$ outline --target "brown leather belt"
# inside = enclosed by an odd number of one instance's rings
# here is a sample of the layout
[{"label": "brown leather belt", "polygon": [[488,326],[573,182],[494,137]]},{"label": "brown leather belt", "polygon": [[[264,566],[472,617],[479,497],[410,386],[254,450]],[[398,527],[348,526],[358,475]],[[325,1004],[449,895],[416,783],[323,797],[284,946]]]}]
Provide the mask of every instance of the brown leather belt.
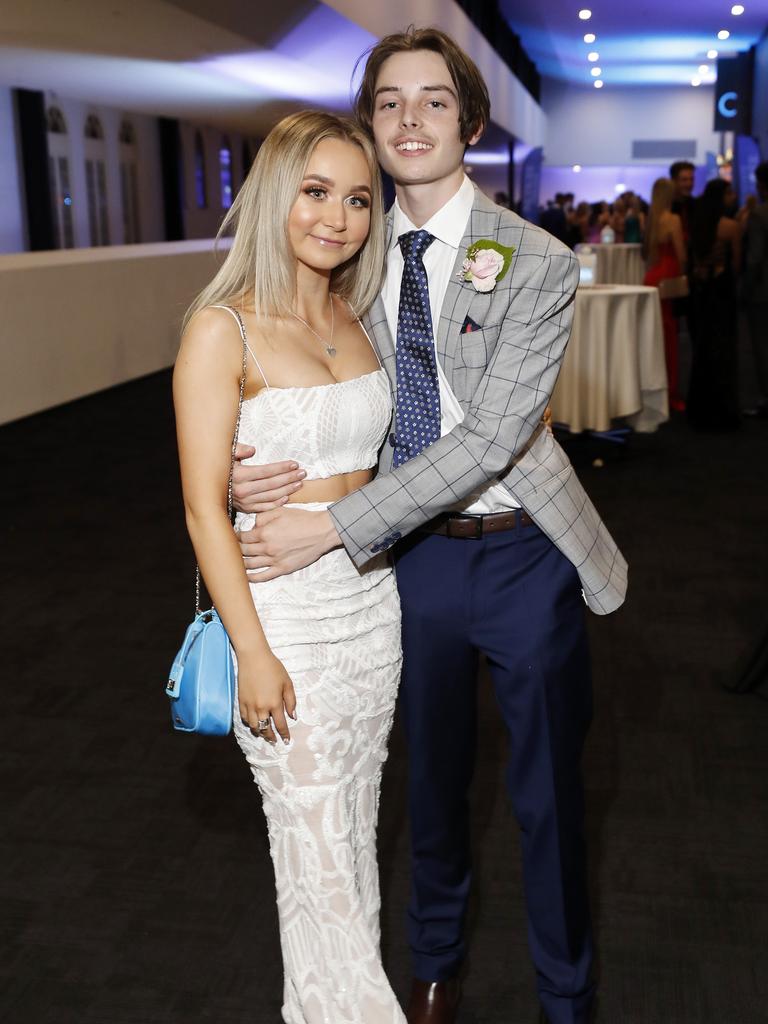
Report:
[{"label": "brown leather belt", "polygon": [[530,516],[522,508],[494,514],[477,514],[445,513],[419,527],[419,531],[455,538],[480,539],[486,534],[514,529],[518,524],[522,527],[535,525]]}]

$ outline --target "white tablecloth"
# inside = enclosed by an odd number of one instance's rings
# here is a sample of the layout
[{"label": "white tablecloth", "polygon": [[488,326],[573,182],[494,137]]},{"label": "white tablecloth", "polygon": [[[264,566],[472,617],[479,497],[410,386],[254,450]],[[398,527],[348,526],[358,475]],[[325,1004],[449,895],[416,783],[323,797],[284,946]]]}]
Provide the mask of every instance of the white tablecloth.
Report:
[{"label": "white tablecloth", "polygon": [[551,404],[554,422],[568,426],[572,432],[609,430],[613,419],[623,416],[636,431],[652,432],[668,418],[667,381],[660,304],[658,290],[654,287],[610,285],[577,289],[573,329]]},{"label": "white tablecloth", "polygon": [[597,256],[596,283],[642,285],[645,272],[645,267],[642,255],[642,246],[638,243],[613,243],[607,244],[578,245],[575,249],[577,254],[581,251],[593,251]]}]

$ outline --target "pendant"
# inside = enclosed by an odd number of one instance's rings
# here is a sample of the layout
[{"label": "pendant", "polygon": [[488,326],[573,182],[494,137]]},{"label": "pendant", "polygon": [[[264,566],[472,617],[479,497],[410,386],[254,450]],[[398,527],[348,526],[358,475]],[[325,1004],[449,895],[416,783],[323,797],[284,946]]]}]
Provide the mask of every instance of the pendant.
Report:
[{"label": "pendant", "polygon": [[337,352],[336,348],[332,346],[326,346],[326,351],[328,356],[332,358],[336,356]]}]

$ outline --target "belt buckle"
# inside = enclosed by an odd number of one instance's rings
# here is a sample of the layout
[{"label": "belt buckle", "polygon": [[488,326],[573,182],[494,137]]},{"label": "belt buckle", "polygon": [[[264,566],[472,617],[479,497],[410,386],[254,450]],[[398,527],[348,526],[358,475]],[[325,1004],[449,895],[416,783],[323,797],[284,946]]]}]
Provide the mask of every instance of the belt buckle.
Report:
[{"label": "belt buckle", "polygon": [[[461,514],[448,519],[448,536],[455,536],[464,539],[473,539],[478,540],[483,538],[483,514]],[[451,533],[450,522],[460,520],[469,520],[474,522],[474,534],[458,534],[454,535]]]}]

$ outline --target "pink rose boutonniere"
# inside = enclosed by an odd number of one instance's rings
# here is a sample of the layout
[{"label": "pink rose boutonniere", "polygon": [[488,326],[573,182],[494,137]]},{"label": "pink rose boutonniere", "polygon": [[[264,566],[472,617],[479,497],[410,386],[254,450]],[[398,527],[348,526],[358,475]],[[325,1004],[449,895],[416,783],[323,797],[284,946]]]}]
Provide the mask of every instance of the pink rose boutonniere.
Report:
[{"label": "pink rose boutonniere", "polygon": [[480,239],[469,247],[459,275],[464,281],[471,282],[475,289],[480,292],[490,292],[507,273],[516,247],[508,247],[489,239]]}]

